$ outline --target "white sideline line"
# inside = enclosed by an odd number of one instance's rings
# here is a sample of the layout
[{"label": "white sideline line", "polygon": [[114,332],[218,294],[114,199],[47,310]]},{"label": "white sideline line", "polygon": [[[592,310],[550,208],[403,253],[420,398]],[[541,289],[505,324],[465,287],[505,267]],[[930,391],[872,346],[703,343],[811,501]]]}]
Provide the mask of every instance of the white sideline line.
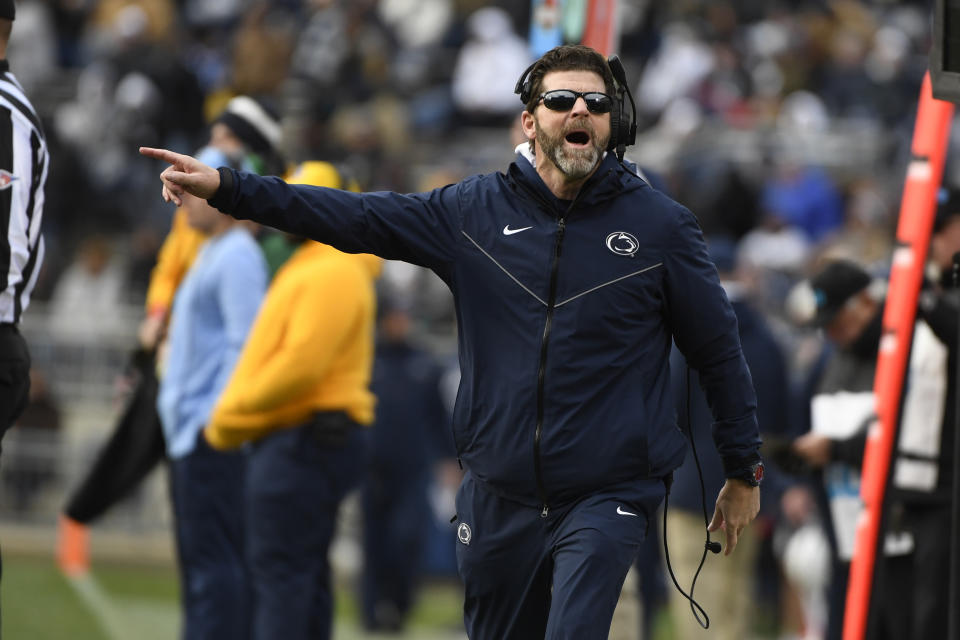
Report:
[{"label": "white sideline line", "polygon": [[88,571],[74,575],[64,575],[68,582],[86,606],[106,635],[107,640],[124,640],[128,637],[124,632],[124,627],[108,595],[92,575]]}]

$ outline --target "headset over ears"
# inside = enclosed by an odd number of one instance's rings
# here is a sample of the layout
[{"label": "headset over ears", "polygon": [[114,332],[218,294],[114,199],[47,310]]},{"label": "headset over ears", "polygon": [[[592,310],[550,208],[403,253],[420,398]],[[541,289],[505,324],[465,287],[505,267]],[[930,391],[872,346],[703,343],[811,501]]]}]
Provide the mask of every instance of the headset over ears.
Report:
[{"label": "headset over ears", "polygon": [[[614,80],[614,104],[610,114],[611,136],[606,151],[615,151],[618,158],[622,161],[626,146],[634,144],[636,139],[636,110],[634,100],[627,84],[624,68],[617,55],[609,57],[607,62]],[[519,95],[522,103],[526,105],[531,98],[532,84],[529,78],[530,73],[539,61],[528,66],[515,85],[515,93]],[[630,112],[626,111],[626,102],[629,98]]]}]

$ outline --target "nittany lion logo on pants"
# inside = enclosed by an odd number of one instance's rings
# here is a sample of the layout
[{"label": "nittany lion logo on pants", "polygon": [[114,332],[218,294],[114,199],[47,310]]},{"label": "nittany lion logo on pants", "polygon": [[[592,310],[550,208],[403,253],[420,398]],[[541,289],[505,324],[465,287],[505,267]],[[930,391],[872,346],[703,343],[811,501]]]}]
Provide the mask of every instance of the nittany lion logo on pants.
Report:
[{"label": "nittany lion logo on pants", "polygon": [[459,541],[465,545],[469,545],[472,538],[472,532],[470,526],[466,523],[461,523],[457,530],[457,534]]}]

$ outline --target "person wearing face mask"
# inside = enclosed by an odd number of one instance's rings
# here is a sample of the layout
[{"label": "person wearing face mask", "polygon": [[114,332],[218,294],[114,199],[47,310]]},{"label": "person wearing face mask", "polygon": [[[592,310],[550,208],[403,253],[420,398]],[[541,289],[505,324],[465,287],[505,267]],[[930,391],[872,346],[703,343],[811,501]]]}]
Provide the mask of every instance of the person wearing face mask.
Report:
[{"label": "person wearing face mask", "polygon": [[[199,198],[189,198],[183,203],[188,224],[206,237],[179,288],[173,302],[165,370],[157,390],[157,406],[169,463],[170,494],[181,590],[183,640],[245,640],[250,637],[252,590],[245,554],[248,534],[244,526],[247,453],[213,450],[201,433],[213,419],[213,410],[236,365],[267,288],[267,264],[249,226],[221,213]],[[230,158],[218,149],[206,146],[197,154],[216,166],[230,166]]]},{"label": "person wearing face mask", "polygon": [[[875,596],[870,638],[946,637],[948,576],[942,565],[949,559],[950,491],[952,483],[954,355],[956,343],[956,309],[949,310],[942,298],[920,303],[909,362],[897,444],[891,467],[891,491],[884,507],[886,518],[884,554],[875,574]],[[792,451],[812,467],[821,471],[828,504],[828,525],[832,528],[835,554],[827,638],[840,638],[847,580],[857,520],[860,515],[859,476],[869,429],[875,420],[874,376],[881,337],[886,284],[852,261],[838,260],[827,263],[809,282],[800,284],[791,295],[795,309],[805,306],[797,300],[809,296],[812,323],[821,329],[834,350],[824,369],[811,402],[811,431],[794,441]]]}]

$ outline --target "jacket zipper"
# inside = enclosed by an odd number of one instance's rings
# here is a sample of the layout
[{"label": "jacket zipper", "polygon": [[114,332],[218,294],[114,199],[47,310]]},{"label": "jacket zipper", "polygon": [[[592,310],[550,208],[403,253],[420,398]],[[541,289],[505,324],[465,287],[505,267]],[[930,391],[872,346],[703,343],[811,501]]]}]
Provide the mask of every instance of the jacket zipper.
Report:
[{"label": "jacket zipper", "polygon": [[537,390],[536,423],[534,443],[534,467],[537,486],[542,505],[541,517],[547,517],[549,510],[547,495],[543,481],[541,464],[540,447],[541,443],[545,401],[544,394],[547,348],[552,327],[552,321],[554,312],[559,265],[559,261],[562,251],[562,243],[565,231],[565,214],[559,217],[558,225],[550,283],[546,318],[541,343],[537,383]]},{"label": "jacket zipper", "polygon": [[[547,313],[541,343],[537,381],[536,423],[533,449],[535,478],[541,505],[540,517],[545,519],[549,514],[550,507],[547,501],[547,494],[543,480],[540,450],[542,435],[545,399],[544,387],[545,383],[547,348],[552,327],[552,321],[555,308],[559,263],[562,252],[562,244],[565,232],[565,221],[585,192],[585,188],[578,193],[565,212],[558,217],[558,226],[551,272],[547,305]],[[520,183],[521,188],[541,203],[546,204],[544,200],[525,186]],[[610,170],[607,175],[614,171]]]}]

